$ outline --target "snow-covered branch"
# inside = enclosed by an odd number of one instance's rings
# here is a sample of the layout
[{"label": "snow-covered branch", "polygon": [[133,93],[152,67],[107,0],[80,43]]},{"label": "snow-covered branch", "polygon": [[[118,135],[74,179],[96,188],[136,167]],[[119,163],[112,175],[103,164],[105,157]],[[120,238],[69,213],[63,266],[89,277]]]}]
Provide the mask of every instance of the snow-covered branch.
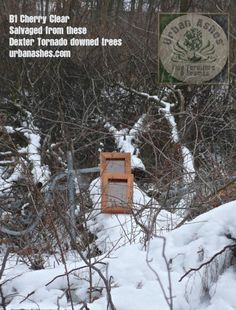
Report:
[{"label": "snow-covered branch", "polygon": [[139,150],[135,143],[138,138],[139,132],[142,130],[144,121],[147,114],[143,114],[133,126],[131,129],[125,128],[124,128],[120,130],[117,129],[108,122],[106,122],[105,126],[113,136],[115,140],[117,146],[121,152],[127,152],[131,153],[131,162],[132,168],[139,168],[144,170],[146,168],[145,167],[142,161],[138,156],[139,154]]}]

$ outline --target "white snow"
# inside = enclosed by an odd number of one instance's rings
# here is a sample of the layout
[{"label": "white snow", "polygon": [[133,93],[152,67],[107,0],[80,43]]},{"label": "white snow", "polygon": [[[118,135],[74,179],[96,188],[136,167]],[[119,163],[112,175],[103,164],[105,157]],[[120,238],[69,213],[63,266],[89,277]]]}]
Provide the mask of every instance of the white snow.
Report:
[{"label": "white snow", "polygon": [[49,174],[49,169],[46,165],[42,165],[41,161],[40,148],[40,137],[39,130],[33,123],[33,121],[31,113],[27,112],[28,120],[27,118],[28,123],[27,125],[27,122],[23,122],[24,128],[22,131],[28,140],[29,142],[27,148],[28,157],[33,166],[32,168],[32,172],[35,183],[40,182],[43,184],[45,184],[49,177],[50,173]]},{"label": "white snow", "polygon": [[187,147],[186,146],[182,146],[181,149],[183,161],[184,173],[184,183],[187,184],[191,184],[193,181],[196,175],[194,166],[193,161],[193,157],[191,153]]},{"label": "white snow", "polygon": [[[134,183],[133,204],[133,210],[140,225],[135,222],[133,215],[129,215],[117,214],[113,215],[101,213],[101,199],[100,178],[96,178],[91,184],[90,189],[90,195],[93,202],[94,208],[88,216],[89,221],[88,225],[91,232],[97,235],[96,245],[104,252],[108,251],[115,248],[115,249],[126,244],[142,243],[145,238],[145,233],[141,226],[143,225],[148,228],[154,220],[154,222],[154,232],[160,234],[174,228],[182,219],[181,217],[161,209],[160,205],[153,199],[149,197],[140,189]],[[154,219],[156,214],[158,214],[156,221]]]},{"label": "white snow", "polygon": [[0,166],[0,196],[4,193],[5,193],[10,190],[11,183],[14,181],[17,181],[20,176],[21,176],[23,171],[22,166],[22,162],[24,165],[24,161],[22,158],[20,162],[15,165],[13,173],[6,179],[5,179],[1,177],[4,172],[4,168],[3,170]]},{"label": "white snow", "polygon": [[177,125],[174,117],[171,112],[171,107],[172,107],[175,105],[168,102],[162,101],[162,105],[163,104],[166,106],[159,109],[163,114],[170,126],[171,130],[172,137],[172,141],[175,143],[178,143],[179,141],[179,136],[177,128]]},{"label": "white snow", "polygon": [[[167,261],[170,262],[172,293],[173,297],[174,309],[183,310],[191,309],[196,310],[231,309],[235,309],[236,305],[236,299],[234,291],[236,282],[235,269],[229,262],[230,252],[225,253],[214,260],[211,265],[203,268],[200,271],[191,273],[179,283],[179,280],[182,275],[191,268],[199,267],[202,263],[207,261],[217,252],[227,245],[233,242],[224,235],[229,234],[235,237],[235,233],[236,213],[235,212],[236,202],[232,202],[218,208],[200,216],[193,221],[178,229],[165,234],[166,240],[166,252]],[[169,309],[165,300],[159,284],[154,273],[147,267],[147,260],[149,260],[152,267],[157,273],[167,295],[169,285],[167,267],[162,255],[163,245],[163,239],[157,237],[150,242],[148,254],[139,244],[127,245],[115,252],[117,259],[109,259],[109,267],[110,273],[114,278],[115,287],[112,291],[114,302],[118,309],[128,310],[155,309],[158,304],[158,309]],[[91,309],[97,310],[96,303],[100,306],[101,300],[95,302]],[[105,300],[103,304],[105,310]],[[229,215],[233,213],[232,217]]]},{"label": "white snow", "polygon": [[[197,268],[226,246],[234,243],[227,236],[235,237],[236,209],[236,201],[219,207],[198,217],[194,220],[175,230],[164,233],[162,237],[157,236],[151,240],[146,250],[140,242],[123,245],[109,253],[105,253],[96,259],[100,259],[109,266],[106,273],[103,264],[101,268],[104,274],[111,278],[112,298],[117,310],[141,310],[145,309],[154,310],[158,309],[165,310],[169,309],[164,293],[168,299],[170,293],[169,288],[171,283],[173,302],[173,310],[215,310],[236,309],[235,287],[236,283],[235,262],[231,260],[233,252],[229,250],[215,258],[210,265],[203,266],[198,272],[192,271],[180,282],[180,278],[191,268]],[[67,278],[63,276],[56,279],[51,284],[47,285],[55,276],[64,275],[65,269],[58,256],[56,265],[54,257],[46,257],[47,263],[44,270],[32,271],[22,262],[16,260],[16,257],[11,257],[7,263],[7,267],[1,280],[3,291],[9,303],[6,309],[30,309],[34,308],[45,309],[71,309],[70,304],[63,293],[67,287]],[[80,301],[88,299],[88,267],[70,273],[69,278],[76,310],[81,308]],[[70,270],[84,266],[77,254],[72,252],[66,254],[67,269]],[[92,303],[87,304],[90,310],[106,310],[107,302],[104,288],[102,294]],[[93,273],[93,286],[105,287],[96,273]],[[163,243],[165,239],[166,246],[163,257]],[[22,301],[30,292],[34,292],[26,300]],[[110,227],[110,236],[115,231]],[[167,264],[170,270],[168,274]]]},{"label": "white snow", "polygon": [[[157,201],[151,198],[135,185],[134,189],[133,210],[135,215],[111,215],[101,213],[101,206],[100,177],[91,183],[90,190],[90,195],[93,202],[93,207],[90,213],[86,214],[88,229],[96,235],[95,245],[101,250],[101,255],[91,259],[92,266],[96,266],[110,282],[112,299],[117,310],[170,310],[169,303],[173,302],[173,310],[231,310],[236,309],[236,301],[235,290],[236,284],[235,251],[229,249],[214,258],[210,264],[206,264],[214,255],[228,245],[235,244],[236,234],[236,201],[230,202],[200,216],[177,229],[173,229],[181,221],[181,217],[161,209]],[[71,304],[66,293],[69,285],[75,310],[81,309],[83,300],[87,302],[89,310],[103,310],[107,309],[106,291],[102,280],[96,271],[91,271],[75,250],[64,253],[66,268],[60,255],[56,252],[53,257],[42,253],[45,262],[43,270],[30,270],[27,256],[23,259],[15,254],[10,255],[0,283],[7,305],[7,310],[18,309],[71,309]],[[107,123],[107,127],[114,135],[117,145],[122,152],[131,152],[134,166],[144,168],[137,151],[135,144],[138,138],[139,131],[143,125],[144,114],[130,130],[126,128],[119,130]],[[39,153],[40,145],[40,137],[36,127],[31,124],[21,128],[29,141],[29,147],[25,150],[29,153],[28,158],[33,166],[33,175],[35,180],[43,180],[41,161]],[[195,177],[192,155],[186,146],[180,146],[183,158],[184,184],[189,186]],[[170,112],[171,105],[163,101],[161,110],[171,127],[173,143],[178,143],[179,139],[177,128],[174,117]],[[14,172],[8,180],[0,179],[0,191],[4,188],[21,175],[23,162],[15,166]],[[93,292],[93,302],[89,301],[90,274],[92,278],[92,286],[103,292]],[[185,208],[192,196],[183,197],[179,204]],[[0,261],[3,261],[5,249],[2,245],[0,255]],[[152,226],[152,233],[148,241],[146,232]],[[12,133],[15,129],[8,127],[7,132]],[[192,268],[199,269],[185,274]],[[70,271],[69,276],[65,275],[66,270]]]},{"label": "white snow", "polygon": [[[226,235],[236,238],[236,230],[235,226],[236,220],[236,201],[219,207],[198,217],[194,220],[179,228],[170,232],[166,232],[163,237],[156,237],[151,240],[146,250],[140,242],[123,245],[109,253],[105,253],[96,259],[108,264],[108,277],[111,277],[112,297],[117,310],[141,310],[145,309],[154,310],[158,309],[165,310],[169,309],[164,296],[169,297],[169,285],[171,284],[174,310],[215,310],[236,309],[235,287],[236,283],[235,262],[231,260],[233,253],[229,250],[215,258],[210,265],[205,266],[198,271],[190,272],[182,281],[178,281],[189,269],[198,267],[209,260],[214,254],[233,243]],[[55,276],[64,275],[65,270],[63,265],[60,261],[55,264],[55,259],[51,257],[47,258],[47,267],[43,270],[32,271],[24,263],[17,261],[15,256],[8,260],[1,283],[3,283],[3,290],[8,302],[7,310],[20,308],[31,309],[37,307],[41,309],[59,309],[70,309],[70,305],[64,292],[68,285],[66,276],[61,276],[51,283],[47,285]],[[73,298],[76,310],[80,309],[82,300],[88,300],[88,267],[70,273],[69,279],[73,292]],[[85,266],[76,254],[72,252],[66,255],[68,271]],[[107,302],[104,288],[101,295],[92,303],[88,304],[89,310],[102,310],[106,309]],[[93,286],[105,287],[96,273],[93,273]],[[165,255],[166,261],[163,256],[163,243],[166,239]],[[107,232],[113,237],[115,231],[111,228]],[[22,301],[29,293],[33,293],[26,300]],[[103,264],[101,270],[106,274]],[[169,264],[170,274],[168,273],[167,264]],[[108,215],[111,221],[112,216]]]},{"label": "white snow", "polygon": [[[31,170],[33,177],[35,183],[40,182],[44,185],[49,178],[49,169],[47,165],[43,165],[41,161],[40,148],[40,136],[39,129],[35,126],[34,126],[31,113],[25,111],[27,116],[27,121],[22,122],[22,127],[13,128],[12,126],[4,126],[4,130],[9,134],[17,133],[23,133],[27,139],[28,143],[27,147],[18,148],[17,150],[19,157],[16,162],[12,173],[8,178],[3,178],[4,170],[1,166],[0,169],[0,196],[2,191],[6,191],[10,188],[13,181],[17,181],[20,177],[24,176],[28,173],[26,167],[28,167],[28,163],[24,156],[27,156],[28,160],[32,163],[32,170]],[[10,152],[2,152],[1,155],[8,155]],[[0,162],[4,164],[4,161]]]},{"label": "white snow", "polygon": [[[192,184],[195,178],[196,174],[194,166],[194,162],[193,157],[190,151],[185,145],[181,144],[180,144],[180,148],[183,161],[183,186],[188,186]],[[162,100],[161,102],[163,107],[162,107],[158,110],[162,113],[169,124],[171,130],[171,134],[172,140],[175,144],[180,143],[180,138],[179,135],[176,121],[174,116],[171,111],[171,107],[175,106],[174,105],[166,101]],[[195,194],[194,192],[189,192],[191,193],[188,193],[184,196],[182,198],[179,202],[175,207],[179,216],[183,216],[185,215],[188,209],[191,204],[192,199],[194,198]],[[157,96],[156,100],[158,101],[159,99]]]},{"label": "white snow", "polygon": [[[184,176],[184,183],[187,184],[192,183],[195,177],[195,171],[193,161],[193,157],[190,151],[186,146],[182,145],[181,146],[181,151],[183,160]],[[162,104],[166,106],[159,109],[163,114],[170,126],[171,130],[172,141],[175,143],[179,143],[180,141],[178,130],[174,115],[171,113],[171,109],[174,105],[168,102],[162,100]]]},{"label": "white snow", "polygon": [[139,154],[139,150],[136,146],[135,143],[138,138],[139,133],[142,129],[144,120],[146,115],[144,113],[139,119],[133,126],[131,129],[125,128],[118,130],[108,122],[105,124],[105,128],[107,128],[114,138],[118,148],[119,148],[120,152],[127,152],[131,153],[131,164],[132,168],[139,168],[144,170],[146,168],[145,167],[142,161],[138,156]]}]

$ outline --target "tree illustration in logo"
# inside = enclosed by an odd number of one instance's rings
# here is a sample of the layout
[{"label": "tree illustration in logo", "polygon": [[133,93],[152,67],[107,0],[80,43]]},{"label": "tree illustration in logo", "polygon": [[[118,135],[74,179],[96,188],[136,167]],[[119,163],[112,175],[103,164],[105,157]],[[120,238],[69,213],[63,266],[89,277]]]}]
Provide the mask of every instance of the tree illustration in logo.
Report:
[{"label": "tree illustration in logo", "polygon": [[196,52],[202,47],[202,33],[199,29],[195,28],[192,28],[186,32],[184,36],[185,39],[183,43],[186,48],[190,51],[194,53],[190,60],[194,62],[196,62],[200,60],[202,58],[196,56]]},{"label": "tree illustration in logo", "polygon": [[203,44],[202,31],[197,28],[192,27],[191,29],[186,31],[184,35],[182,40],[177,41],[176,45],[174,46],[173,53],[172,61],[177,62],[183,61],[188,62],[193,62],[193,63],[201,61],[202,62],[207,62],[205,61],[212,62],[216,60],[214,56],[215,52],[214,44],[212,44],[208,39],[208,41],[204,46]]}]

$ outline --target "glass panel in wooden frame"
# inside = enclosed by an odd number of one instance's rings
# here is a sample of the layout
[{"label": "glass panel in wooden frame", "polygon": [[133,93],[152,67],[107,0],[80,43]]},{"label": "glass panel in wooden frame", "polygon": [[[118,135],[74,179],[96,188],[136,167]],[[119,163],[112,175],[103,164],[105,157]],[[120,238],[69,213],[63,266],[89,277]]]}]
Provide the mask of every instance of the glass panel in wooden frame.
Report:
[{"label": "glass panel in wooden frame", "polygon": [[110,152],[102,152],[100,155],[100,173],[101,177],[106,173],[112,173],[127,174],[131,174],[131,155],[130,153]]},{"label": "glass panel in wooden frame", "polygon": [[103,179],[102,188],[102,213],[111,213],[115,214],[124,213],[129,213],[131,212],[133,196],[133,174],[127,175],[122,176],[113,174],[106,174]]}]

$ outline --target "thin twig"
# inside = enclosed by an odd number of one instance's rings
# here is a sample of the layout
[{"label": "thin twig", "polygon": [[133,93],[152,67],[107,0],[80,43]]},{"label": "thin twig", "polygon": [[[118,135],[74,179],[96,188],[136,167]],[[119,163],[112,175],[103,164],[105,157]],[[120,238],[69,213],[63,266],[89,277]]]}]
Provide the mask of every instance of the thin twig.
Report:
[{"label": "thin twig", "polygon": [[[8,257],[10,253],[10,248],[7,248],[6,252],[3,259],[2,265],[0,271],[0,279],[2,278],[6,265]],[[1,304],[3,308],[3,310],[7,310],[6,309],[5,297],[2,290],[2,284],[0,284],[0,295],[2,300]]]},{"label": "thin twig", "polygon": [[190,273],[194,271],[198,271],[203,267],[209,264],[218,256],[228,249],[231,249],[236,248],[236,244],[232,244],[234,245],[228,245],[226,246],[221,250],[213,255],[210,259],[210,260],[207,261],[203,263],[198,267],[196,268],[192,268],[187,271],[179,280],[180,283],[189,273]]}]

